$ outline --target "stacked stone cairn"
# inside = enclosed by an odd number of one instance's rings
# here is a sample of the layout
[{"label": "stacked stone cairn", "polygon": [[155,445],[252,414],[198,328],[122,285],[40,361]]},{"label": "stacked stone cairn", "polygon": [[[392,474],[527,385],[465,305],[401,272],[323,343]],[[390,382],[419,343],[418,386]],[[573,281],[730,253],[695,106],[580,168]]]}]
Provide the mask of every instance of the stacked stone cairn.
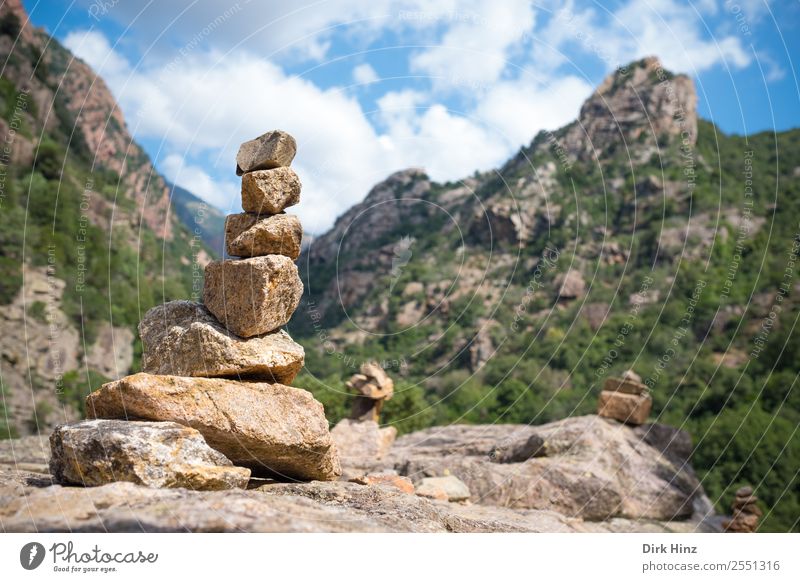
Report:
[{"label": "stacked stone cairn", "polygon": [[621,378],[608,378],[600,394],[598,404],[598,415],[604,417],[613,419],[631,425],[641,425],[647,421],[652,407],[652,399],[647,388],[642,382],[640,376],[631,370],[624,372]]},{"label": "stacked stone cairn", "polygon": [[732,518],[723,522],[723,526],[726,532],[741,533],[753,533],[757,531],[760,519],[763,514],[758,505],[758,499],[753,493],[753,489],[749,486],[738,489],[732,506],[733,512]]},{"label": "stacked stone cairn", "polygon": [[296,152],[295,140],[285,132],[273,131],[240,145],[235,173],[242,176],[242,203],[245,213],[229,215],[225,223],[226,251],[233,259],[209,262],[205,270],[204,304],[178,300],[150,309],[138,326],[143,345],[143,372],[106,384],[86,398],[89,420],[58,427],[51,437],[51,472],[59,482],[91,486],[116,481],[128,481],[152,487],[184,487],[196,489],[221,489],[246,486],[251,475],[283,480],[335,480],[341,473],[339,458],[321,404],[306,391],[288,386],[303,366],[305,352],[281,327],[287,323],[299,303],[303,288],[294,260],[299,256],[302,230],[299,220],[283,211],[299,201],[301,182],[289,166]]},{"label": "stacked stone cairn", "polygon": [[384,402],[392,398],[394,385],[393,380],[377,362],[366,362],[361,365],[358,373],[353,375],[346,383],[347,388],[355,392],[350,418],[341,420],[331,431],[337,448],[348,466],[358,473],[359,469],[384,456],[392,446],[397,434],[396,427],[379,427],[380,415]]},{"label": "stacked stone cairn", "polygon": [[360,368],[360,373],[354,374],[346,384],[349,389],[357,393],[354,400],[350,418],[359,421],[371,421],[379,422],[384,402],[392,398],[394,385],[392,379],[381,366],[374,362],[365,362]]}]

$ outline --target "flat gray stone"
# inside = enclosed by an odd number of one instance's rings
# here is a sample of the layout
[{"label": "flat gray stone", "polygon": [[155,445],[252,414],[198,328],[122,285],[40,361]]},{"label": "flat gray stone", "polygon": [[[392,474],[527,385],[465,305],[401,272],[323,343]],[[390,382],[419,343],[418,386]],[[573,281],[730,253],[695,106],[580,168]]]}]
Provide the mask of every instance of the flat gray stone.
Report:
[{"label": "flat gray stone", "polygon": [[202,436],[197,430],[171,422],[148,422],[113,420],[86,420],[57,427],[50,438],[52,453],[50,464],[51,473],[58,482],[89,486],[98,486],[120,481],[158,488],[184,488],[198,490],[220,490],[246,487],[250,476],[250,469],[234,466],[224,455],[208,446]]},{"label": "flat gray stone", "polygon": [[231,214],[226,217],[225,228],[226,251],[229,255],[237,257],[246,257],[263,256],[273,254],[286,256],[294,260],[298,258],[301,249],[302,233],[302,226],[297,216],[282,213],[266,217],[248,213]]},{"label": "flat gray stone", "polygon": [[189,301],[177,300],[155,307],[147,312],[139,325],[139,331],[144,347],[142,362],[142,371],[153,374],[200,377],[223,377],[291,383],[302,368],[304,361],[304,350],[283,330],[248,338],[242,338],[230,332],[201,304]]},{"label": "flat gray stone", "polygon": [[275,130],[266,133],[252,140],[245,142],[240,146],[236,158],[236,174],[241,175],[248,172],[285,166],[289,166],[296,153],[296,140],[289,134],[280,130]]}]

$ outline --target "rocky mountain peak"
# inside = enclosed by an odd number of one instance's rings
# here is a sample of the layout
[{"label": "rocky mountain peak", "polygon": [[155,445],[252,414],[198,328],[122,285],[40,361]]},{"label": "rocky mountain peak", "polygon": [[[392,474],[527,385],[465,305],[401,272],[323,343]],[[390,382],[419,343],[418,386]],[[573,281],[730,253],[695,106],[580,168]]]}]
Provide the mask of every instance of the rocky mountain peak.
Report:
[{"label": "rocky mountain peak", "polygon": [[391,174],[384,180],[375,185],[370,191],[365,199],[365,202],[374,203],[396,197],[402,197],[402,193],[412,190],[414,186],[417,182],[426,182],[425,187],[427,187],[428,176],[423,168],[408,168],[397,171]]},{"label": "rocky mountain peak", "polygon": [[696,141],[697,133],[696,92],[692,80],[684,75],[676,75],[665,69],[657,57],[648,57],[616,70],[607,77],[588,100],[582,106],[577,123],[571,125],[565,136],[566,149],[573,158],[591,161],[601,150],[605,157],[624,147],[632,159],[646,162],[659,147],[678,137],[682,145],[692,147]]},{"label": "rocky mountain peak", "polygon": [[414,201],[424,196],[431,186],[430,180],[424,170],[419,168],[407,168],[393,173],[373,187],[362,202],[352,207],[336,220],[334,227],[328,233],[316,239],[310,250],[312,257],[320,258],[350,249],[355,242],[361,244],[374,242],[397,225],[401,218],[403,209],[413,207],[416,212],[420,207]]},{"label": "rocky mountain peak", "polygon": [[[76,57],[43,30],[33,26],[20,0],[14,0],[0,5],[0,54],[6,63],[2,76],[34,102],[28,110],[34,135],[41,132],[64,135],[74,153],[93,159],[99,169],[113,172],[134,203],[136,212],[127,212],[117,206],[114,213],[116,222],[134,227],[143,221],[160,238],[172,240],[175,219],[169,216],[170,193],[162,177],[156,173],[147,155],[134,141],[127,128],[123,114],[109,88],[90,66]],[[17,134],[14,145],[14,161],[22,165],[30,165],[38,140]],[[0,122],[0,138],[5,139],[7,129]]]},{"label": "rocky mountain peak", "polygon": [[617,90],[624,89],[626,83],[639,88],[654,84],[656,81],[660,70],[671,78],[675,76],[664,69],[658,57],[650,56],[633,62],[628,65],[617,69],[606,77],[596,90],[595,94],[610,96],[614,94]]}]

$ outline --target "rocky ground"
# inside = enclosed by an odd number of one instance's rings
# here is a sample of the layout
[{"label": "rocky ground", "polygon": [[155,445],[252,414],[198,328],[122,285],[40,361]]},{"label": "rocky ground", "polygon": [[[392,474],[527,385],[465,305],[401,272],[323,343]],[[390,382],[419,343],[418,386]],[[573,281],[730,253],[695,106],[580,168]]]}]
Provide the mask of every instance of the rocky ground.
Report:
[{"label": "rocky ground", "polygon": [[[89,488],[55,485],[48,473],[49,444],[45,437],[34,436],[0,443],[0,525],[4,532],[51,531],[434,532],[720,532],[722,517],[713,515],[711,505],[686,460],[691,449],[687,434],[663,425],[646,425],[634,428],[590,414],[534,428],[522,425],[449,426],[428,429],[401,437],[382,459],[361,456],[356,448],[342,453],[343,480],[329,482],[283,483],[252,478],[246,490],[210,491],[148,488],[124,482]],[[468,488],[469,498],[458,502],[421,496],[431,486],[422,482],[459,481]],[[409,481],[417,485],[416,494],[410,492]],[[365,479],[365,474],[382,476]]]}]

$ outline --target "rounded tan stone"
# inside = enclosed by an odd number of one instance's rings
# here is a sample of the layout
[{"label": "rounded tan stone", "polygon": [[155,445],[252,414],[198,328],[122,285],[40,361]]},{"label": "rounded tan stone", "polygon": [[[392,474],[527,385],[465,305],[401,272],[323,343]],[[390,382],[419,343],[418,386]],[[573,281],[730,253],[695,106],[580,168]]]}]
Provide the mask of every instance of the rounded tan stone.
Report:
[{"label": "rounded tan stone", "polygon": [[286,166],[290,165],[296,153],[296,140],[289,134],[279,129],[265,133],[255,139],[242,143],[237,153],[236,160],[237,165],[236,170],[237,175],[252,171]]},{"label": "rounded tan stone", "polygon": [[273,169],[250,172],[244,175],[242,179],[242,206],[245,212],[264,215],[280,213],[285,209],[296,204],[300,201],[301,182],[296,173],[287,166]]},{"label": "rounded tan stone", "polygon": [[155,421],[170,421],[194,428],[202,434],[209,446],[222,453],[235,464],[248,467],[256,474],[286,479],[315,480],[333,480],[341,474],[338,454],[332,439],[322,405],[307,391],[278,384],[233,381],[225,379],[193,378],[155,375],[140,373],[104,385],[87,397],[86,407],[89,417],[118,419],[131,418]]},{"label": "rounded tan stone", "polygon": [[210,312],[232,333],[247,338],[268,333],[286,324],[297,307],[304,289],[296,265],[287,257],[280,255],[266,256],[235,260],[212,261],[205,268],[204,303]]},{"label": "rounded tan stone", "polygon": [[226,217],[225,228],[226,251],[229,255],[237,257],[246,257],[263,256],[272,254],[283,255],[295,260],[300,255],[302,236],[302,226],[298,217],[283,213],[265,217],[249,213],[231,214]]},{"label": "rounded tan stone", "polygon": [[470,498],[471,494],[469,489],[465,483],[453,475],[448,475],[441,477],[431,477],[423,478],[420,483],[416,488],[417,495],[440,499],[441,497],[438,492],[441,491],[445,493],[444,499],[454,502],[459,501],[464,501]]},{"label": "rounded tan stone", "polygon": [[302,346],[293,341],[286,331],[281,330],[249,338],[242,338],[228,331],[219,322],[201,303],[179,300],[155,307],[148,311],[138,326],[143,345],[142,370],[147,373],[186,376],[213,377],[229,377],[291,383],[302,368],[305,354]]}]

